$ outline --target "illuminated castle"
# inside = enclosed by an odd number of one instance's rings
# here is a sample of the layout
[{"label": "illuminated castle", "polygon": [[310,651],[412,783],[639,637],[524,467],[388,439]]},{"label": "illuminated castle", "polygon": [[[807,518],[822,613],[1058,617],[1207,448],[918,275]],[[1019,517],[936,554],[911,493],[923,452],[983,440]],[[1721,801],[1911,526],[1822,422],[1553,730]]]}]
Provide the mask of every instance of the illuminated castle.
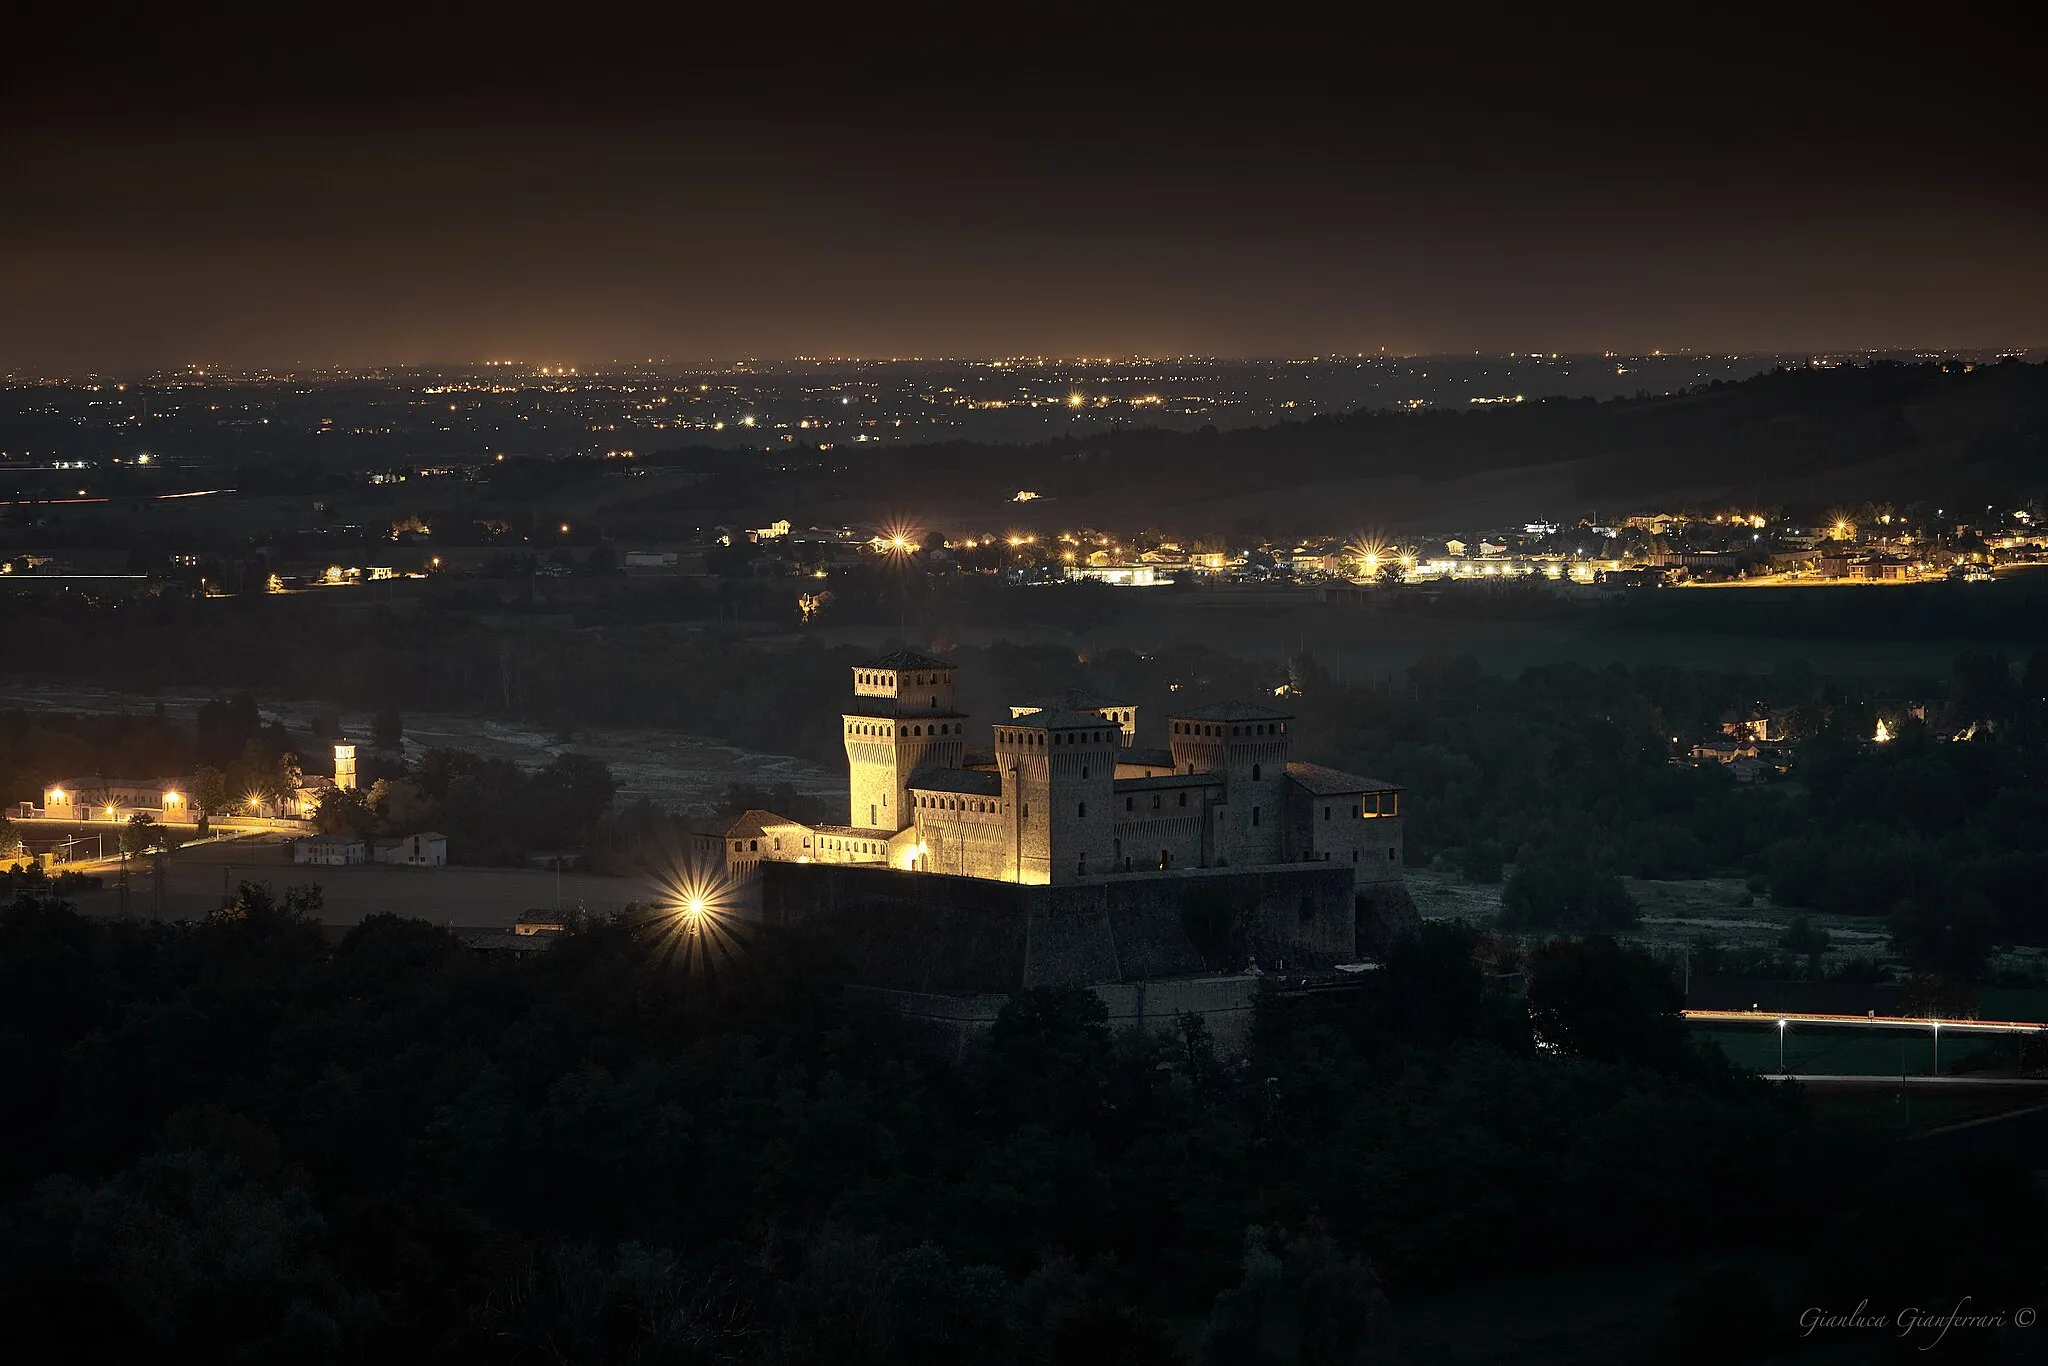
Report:
[{"label": "illuminated castle", "polygon": [[1402,848],[1401,790],[1393,784],[1289,759],[1289,714],[1262,705],[1224,701],[1170,715],[1166,750],[1136,747],[1137,709],[1124,701],[1074,692],[1016,708],[993,728],[993,753],[969,754],[950,662],[900,650],[854,667],[852,706],[841,715],[849,770],[850,825],[808,825],[765,811],[748,811],[722,829],[697,837],[697,860],[742,883],[764,862],[851,864],[1031,885],[1062,885],[1172,874],[1175,870],[1349,864],[1356,887],[1399,880]]}]

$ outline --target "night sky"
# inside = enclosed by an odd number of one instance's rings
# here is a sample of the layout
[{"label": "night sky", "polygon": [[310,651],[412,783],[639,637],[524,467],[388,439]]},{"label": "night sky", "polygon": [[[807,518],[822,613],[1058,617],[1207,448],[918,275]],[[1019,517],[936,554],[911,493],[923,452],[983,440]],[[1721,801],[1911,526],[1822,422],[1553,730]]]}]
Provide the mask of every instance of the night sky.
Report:
[{"label": "night sky", "polygon": [[1699,31],[1645,32],[1631,18],[1488,32],[1478,20],[1285,27],[1257,8],[1195,29],[1169,13],[1106,25],[1079,11],[929,9],[921,18],[805,20],[764,5],[759,27],[731,11],[673,13],[658,25],[571,6],[530,27],[509,6],[451,19],[357,9],[324,31],[260,11],[236,20],[112,13],[97,31],[38,19],[0,57],[0,369],[36,375],[201,362],[273,367],[502,358],[563,362],[839,355],[1303,355],[1332,352],[1747,350],[2036,346],[2048,341],[2048,223],[2039,114],[2017,35],[1973,28],[1872,33],[1879,10],[1786,30],[1778,18],[1699,10]]}]

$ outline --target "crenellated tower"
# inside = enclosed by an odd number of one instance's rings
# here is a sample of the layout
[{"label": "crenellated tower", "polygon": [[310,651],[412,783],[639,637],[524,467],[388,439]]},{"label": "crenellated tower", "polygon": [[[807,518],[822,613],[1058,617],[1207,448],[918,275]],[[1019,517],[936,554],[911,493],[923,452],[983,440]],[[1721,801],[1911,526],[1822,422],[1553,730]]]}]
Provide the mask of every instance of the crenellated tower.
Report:
[{"label": "crenellated tower", "polygon": [[842,715],[845,747],[849,764],[850,825],[898,832],[911,822],[905,803],[909,779],[924,767],[959,768],[965,761],[964,715],[955,706],[955,665],[905,649],[854,666],[854,707]]},{"label": "crenellated tower", "polygon": [[1292,718],[1286,713],[1251,703],[1227,702],[1201,707],[1169,717],[1169,740],[1177,774],[1215,774],[1225,779],[1228,802],[1214,809],[1211,845],[1219,861],[1240,866],[1274,863],[1282,860],[1287,807],[1288,726]]},{"label": "crenellated tower", "polygon": [[1099,714],[1048,709],[1032,711],[996,727],[996,758],[1002,778],[1006,813],[1012,822],[1013,862],[1016,880],[1028,883],[1067,883],[1114,870],[1114,775],[1121,742],[1121,728]]}]

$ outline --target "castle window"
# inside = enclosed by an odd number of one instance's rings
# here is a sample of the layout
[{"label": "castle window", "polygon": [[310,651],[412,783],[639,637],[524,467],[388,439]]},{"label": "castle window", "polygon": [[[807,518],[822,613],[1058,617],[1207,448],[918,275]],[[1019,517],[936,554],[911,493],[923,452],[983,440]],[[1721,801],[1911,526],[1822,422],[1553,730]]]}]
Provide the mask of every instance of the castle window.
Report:
[{"label": "castle window", "polygon": [[1077,816],[1080,818],[1085,818],[1087,813],[1087,807],[1085,802],[1077,803]]},{"label": "castle window", "polygon": [[753,840],[749,840],[749,851],[751,852],[758,851],[758,839]]},{"label": "castle window", "polygon": [[1255,763],[1252,767],[1251,776],[1253,781],[1259,781],[1261,776],[1261,766]]},{"label": "castle window", "polygon": [[1251,825],[1255,827],[1260,826],[1261,811],[1259,807],[1255,806],[1251,808]]},{"label": "castle window", "polygon": [[1089,769],[1085,766],[1083,766],[1080,771],[1080,778],[1085,781],[1089,776]]},{"label": "castle window", "polygon": [[737,840],[733,841],[733,848],[734,852],[742,852],[742,842]]},{"label": "castle window", "polygon": [[1330,821],[1331,817],[1332,808],[1326,804],[1324,812],[1324,821]]},{"label": "castle window", "polygon": [[1389,861],[1393,861],[1395,858],[1396,852],[1393,847],[1388,847],[1387,854]]},{"label": "castle window", "polygon": [[1352,861],[1355,863],[1359,861],[1359,851],[1355,850],[1352,853]]},{"label": "castle window", "polygon": [[1030,809],[1028,803],[1021,805],[1021,820],[1028,821],[1030,814]]},{"label": "castle window", "polygon": [[1161,808],[1162,803],[1160,795],[1155,793],[1152,798],[1152,809],[1157,810]]},{"label": "castle window", "polygon": [[1359,818],[1361,813],[1361,807],[1356,804],[1353,805],[1352,814],[1353,818]]},{"label": "castle window", "polygon": [[1127,812],[1134,810],[1134,798],[1127,797],[1126,802],[1126,808]]}]

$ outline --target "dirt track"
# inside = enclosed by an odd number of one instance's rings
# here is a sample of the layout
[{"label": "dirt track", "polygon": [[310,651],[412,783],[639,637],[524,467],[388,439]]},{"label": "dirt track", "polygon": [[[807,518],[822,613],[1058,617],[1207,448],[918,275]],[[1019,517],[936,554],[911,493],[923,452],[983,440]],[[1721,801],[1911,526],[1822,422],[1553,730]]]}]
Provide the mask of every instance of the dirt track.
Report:
[{"label": "dirt track", "polygon": [[[373,914],[387,912],[459,928],[508,928],[521,920],[545,920],[567,911],[612,912],[631,902],[658,903],[664,895],[654,878],[618,878],[570,872],[558,875],[547,870],[453,867],[421,869],[388,866],[306,867],[291,865],[286,845],[273,838],[204,846],[179,853],[166,861],[164,894],[159,908],[146,862],[130,870],[129,913],[137,917],[194,918],[218,908],[226,891],[243,881],[266,882],[279,892],[289,885],[318,884],[323,892],[320,920],[331,926],[350,926]],[[103,889],[70,897],[87,914],[117,914],[121,905],[115,874],[109,872]]]}]

